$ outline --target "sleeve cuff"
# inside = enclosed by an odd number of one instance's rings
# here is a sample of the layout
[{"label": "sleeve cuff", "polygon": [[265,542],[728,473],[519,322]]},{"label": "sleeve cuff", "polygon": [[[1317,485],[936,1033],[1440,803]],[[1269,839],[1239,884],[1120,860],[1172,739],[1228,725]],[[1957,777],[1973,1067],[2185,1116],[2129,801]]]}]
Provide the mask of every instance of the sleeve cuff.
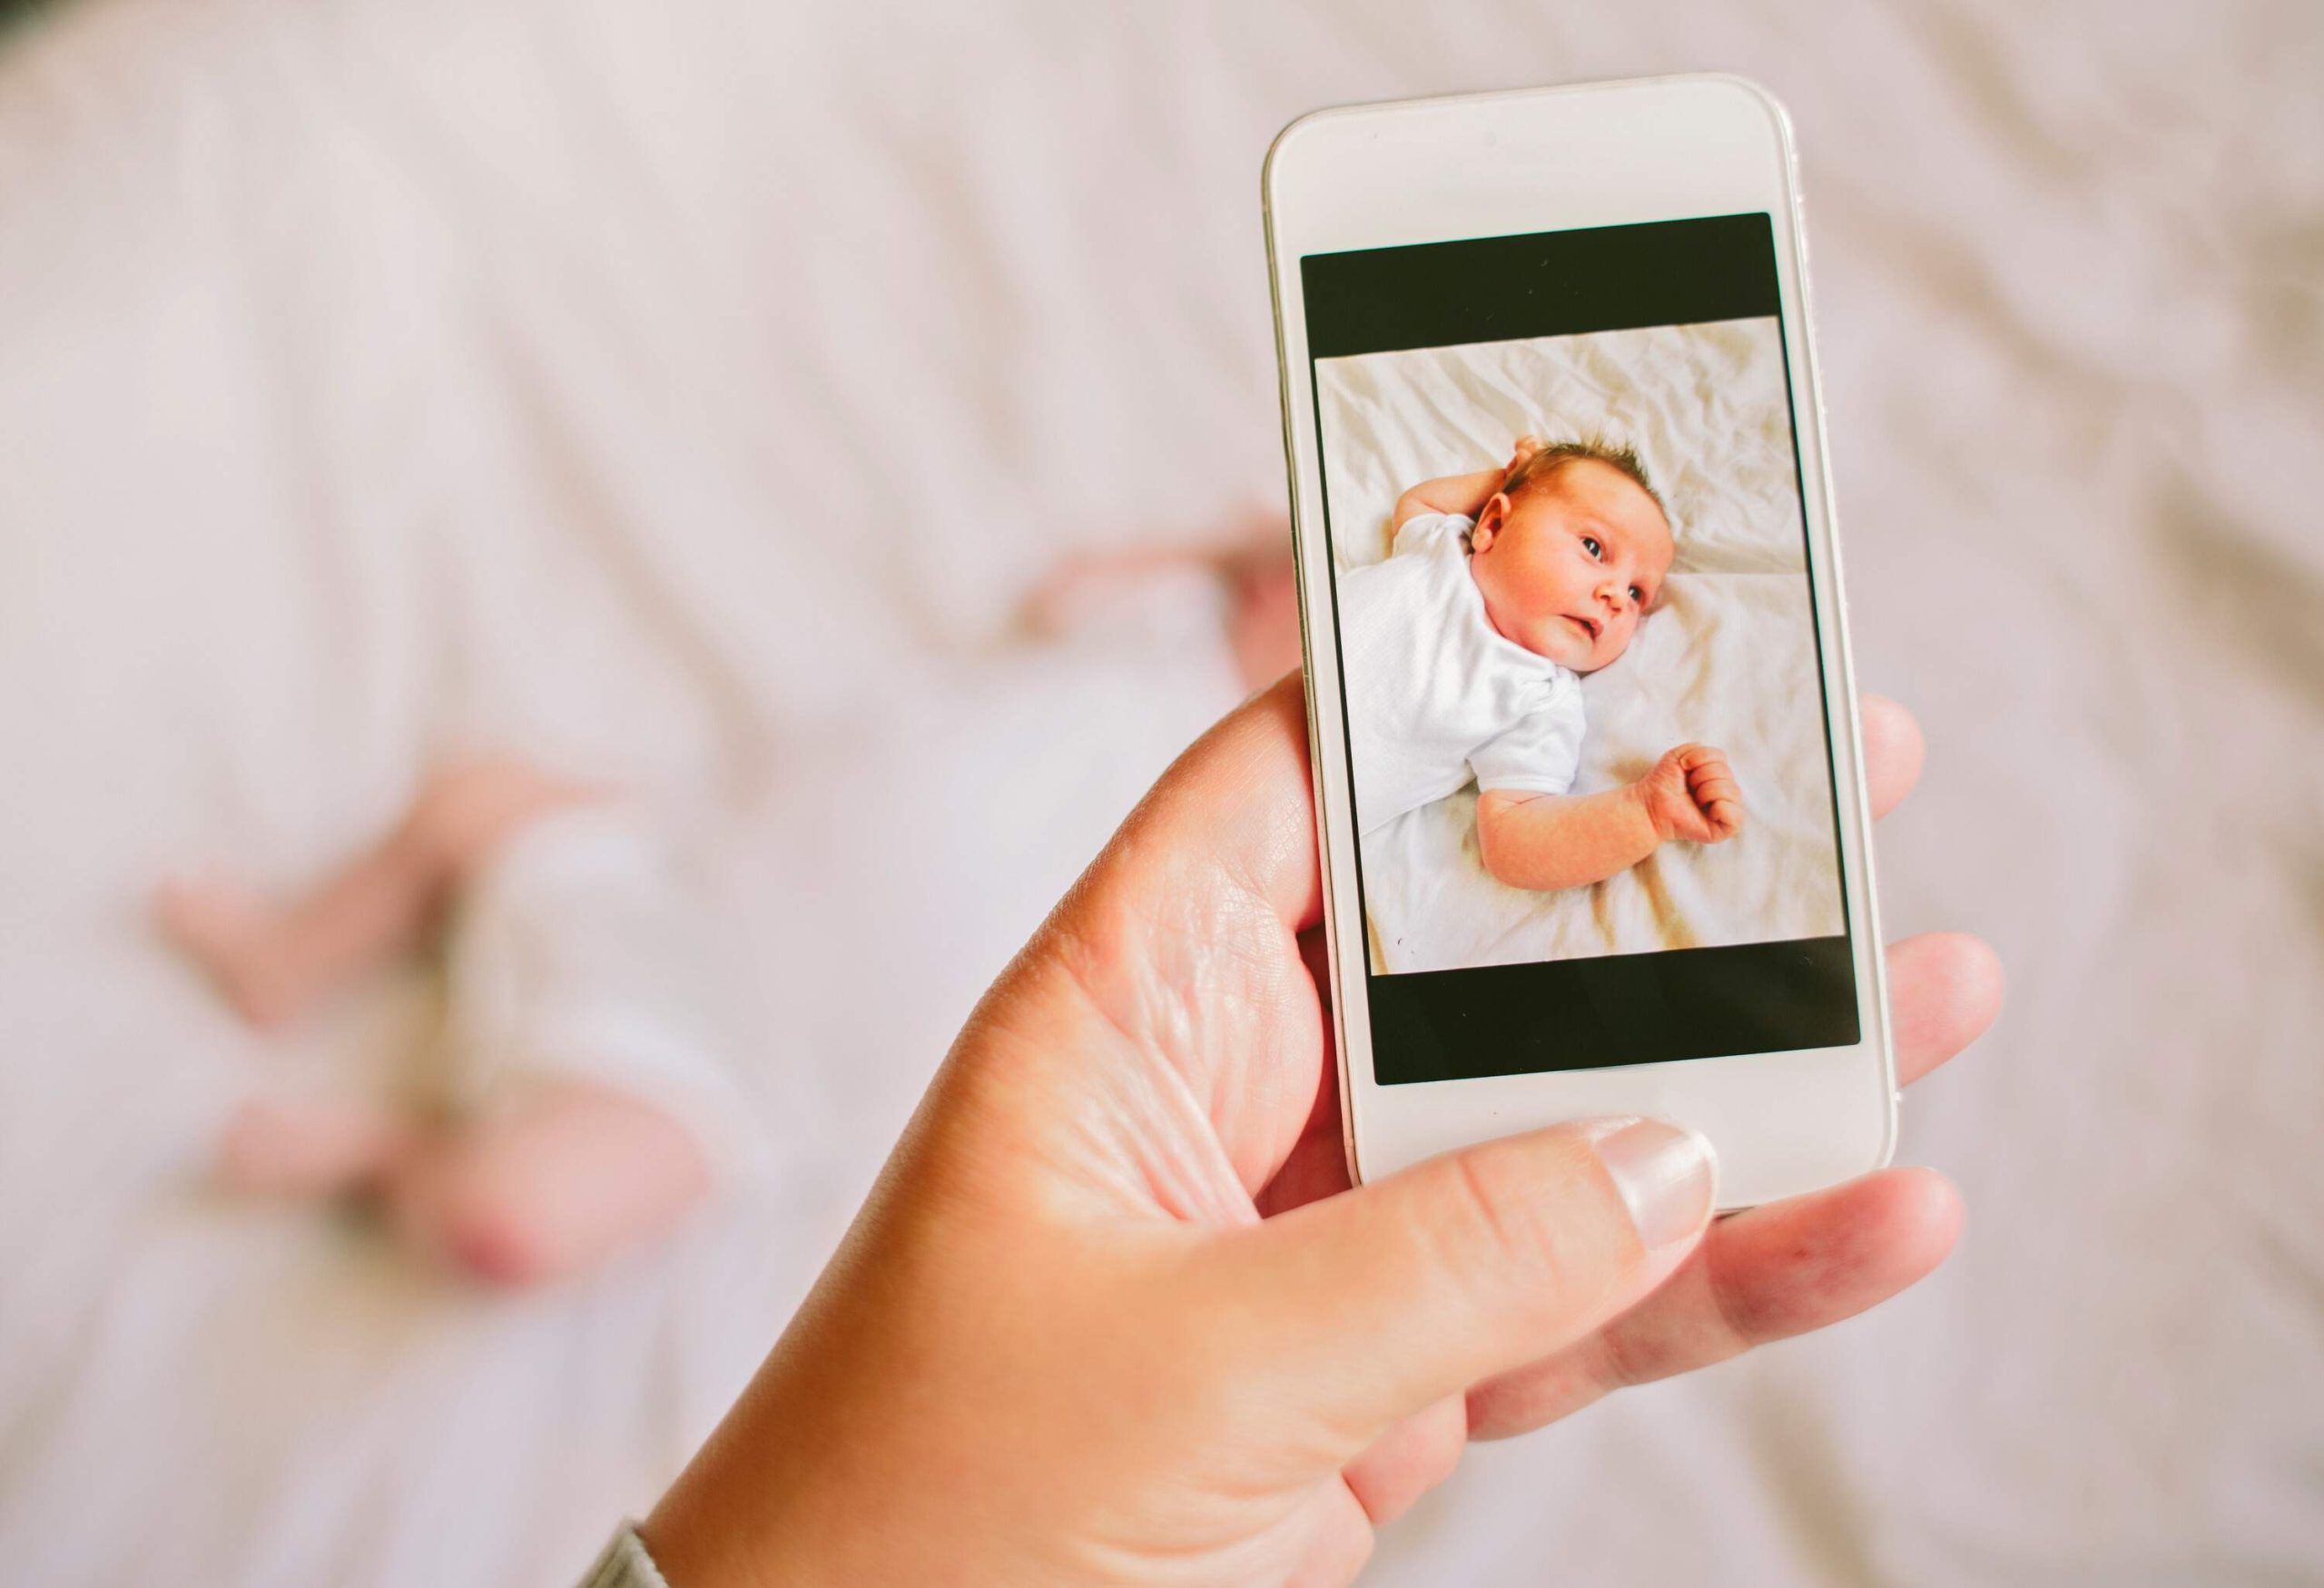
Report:
[{"label": "sleeve cuff", "polygon": [[668,1584],[636,1533],[635,1523],[625,1522],[586,1574],[581,1580],[576,1588],[668,1588]]}]

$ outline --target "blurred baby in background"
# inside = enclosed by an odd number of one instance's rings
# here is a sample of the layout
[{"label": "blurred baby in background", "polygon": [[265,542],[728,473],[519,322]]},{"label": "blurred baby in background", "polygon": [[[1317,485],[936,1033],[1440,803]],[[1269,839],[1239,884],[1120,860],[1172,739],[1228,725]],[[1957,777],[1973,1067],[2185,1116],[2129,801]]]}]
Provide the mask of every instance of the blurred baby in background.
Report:
[{"label": "blurred baby in background", "polygon": [[690,907],[669,852],[646,815],[610,790],[564,780],[517,758],[448,762],[430,774],[397,825],[300,898],[278,903],[216,877],[172,881],[156,896],[159,923],[252,1028],[277,1031],[357,980],[414,953],[440,952],[446,997],[440,1040],[406,1103],[281,1096],[248,1101],[229,1123],[218,1152],[218,1178],[233,1191],[279,1198],[358,1195],[378,1206],[391,1230],[421,1253],[488,1284],[527,1287],[580,1274],[675,1225],[745,1151],[743,1119],[705,1021],[699,912]]}]

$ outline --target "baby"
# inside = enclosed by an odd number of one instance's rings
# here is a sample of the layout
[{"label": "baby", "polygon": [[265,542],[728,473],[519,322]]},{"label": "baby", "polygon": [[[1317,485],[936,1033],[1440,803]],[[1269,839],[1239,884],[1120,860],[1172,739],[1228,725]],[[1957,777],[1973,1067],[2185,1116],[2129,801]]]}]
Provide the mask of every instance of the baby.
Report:
[{"label": "baby", "polygon": [[1724,752],[1694,743],[1670,749],[1636,783],[1598,794],[1572,796],[1585,724],[1579,678],[1620,658],[1658,597],[1674,556],[1671,525],[1635,453],[1626,447],[1523,437],[1507,467],[1424,481],[1403,493],[1394,510],[1390,557],[1339,577],[1340,624],[1360,833],[1368,836],[1394,818],[1476,782],[1479,848],[1485,869],[1506,885],[1536,891],[1579,887],[1614,877],[1673,839],[1718,843],[1739,832],[1745,812]]}]

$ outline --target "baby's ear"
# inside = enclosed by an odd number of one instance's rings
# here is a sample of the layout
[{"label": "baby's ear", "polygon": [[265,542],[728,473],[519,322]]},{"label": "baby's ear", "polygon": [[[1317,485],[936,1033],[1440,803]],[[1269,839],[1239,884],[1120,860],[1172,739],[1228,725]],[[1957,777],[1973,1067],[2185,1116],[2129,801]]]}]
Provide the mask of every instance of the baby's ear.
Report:
[{"label": "baby's ear", "polygon": [[1507,493],[1495,493],[1481,508],[1470,536],[1470,547],[1472,553],[1483,552],[1497,535],[1512,506]]}]

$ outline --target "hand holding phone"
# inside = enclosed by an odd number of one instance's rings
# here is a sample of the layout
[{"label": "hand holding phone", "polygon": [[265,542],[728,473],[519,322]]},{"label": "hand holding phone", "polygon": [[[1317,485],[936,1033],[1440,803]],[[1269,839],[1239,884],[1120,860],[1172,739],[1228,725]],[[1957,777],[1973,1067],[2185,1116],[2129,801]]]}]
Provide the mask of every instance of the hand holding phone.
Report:
[{"label": "hand holding phone", "polygon": [[[1847,1318],[1916,1280],[1944,1257],[1958,1222],[1955,1195],[1936,1174],[1901,1169],[1709,1224],[1700,1146],[1650,1120],[1593,1120],[1470,1147],[1355,1190],[1348,1188],[1318,997],[1301,949],[1320,916],[1303,701],[1290,680],[1238,709],[1177,763],[979,1006],[835,1259],[735,1409],[644,1529],[670,1581],[694,1583],[1083,1581],[1252,1587],[1353,1579],[1381,1526],[1451,1474],[1465,1441],[1538,1428],[1620,1386],[1721,1362],[1751,1346]],[[1895,949],[1900,1068],[1908,1080],[1955,1051],[1989,1021],[1998,991],[1990,957],[1970,940],[1940,935]],[[1908,717],[1867,701],[1873,800],[1884,809],[1904,796],[1918,758]]]}]

